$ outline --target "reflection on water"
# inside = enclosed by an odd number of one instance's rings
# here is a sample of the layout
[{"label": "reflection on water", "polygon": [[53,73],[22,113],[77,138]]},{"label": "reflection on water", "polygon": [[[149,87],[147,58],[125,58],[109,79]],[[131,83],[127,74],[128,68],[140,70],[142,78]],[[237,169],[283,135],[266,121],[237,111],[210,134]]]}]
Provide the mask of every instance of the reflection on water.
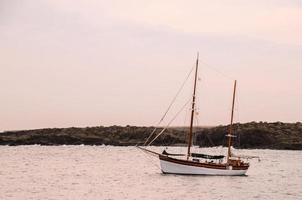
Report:
[{"label": "reflection on water", "polygon": [[[250,169],[245,177],[192,176],[168,175],[161,175],[157,158],[148,156],[134,147],[86,146],[20,146],[16,147],[0,146],[0,199],[102,199],[228,199],[302,199],[302,151],[249,150],[240,150],[240,154],[260,156],[262,161],[252,160]],[[195,149],[200,152],[219,153],[225,152],[223,148]],[[168,151],[173,152],[187,151],[179,147],[170,147]],[[152,148],[159,152],[164,148],[158,147]]]}]

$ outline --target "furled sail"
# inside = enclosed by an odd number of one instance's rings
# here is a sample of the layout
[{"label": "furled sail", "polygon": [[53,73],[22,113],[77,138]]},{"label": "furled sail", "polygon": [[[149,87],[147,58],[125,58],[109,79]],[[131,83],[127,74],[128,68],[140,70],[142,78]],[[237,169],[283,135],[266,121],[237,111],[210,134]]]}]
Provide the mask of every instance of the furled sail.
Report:
[{"label": "furled sail", "polygon": [[[220,155],[211,155],[203,154],[195,153],[191,153],[191,156],[197,158],[213,159],[222,159],[226,156]],[[162,155],[173,156],[184,156],[187,154],[178,154],[168,153],[165,149],[162,153]]]},{"label": "furled sail", "polygon": [[162,153],[163,155],[172,156],[185,156],[185,154],[174,154],[168,153],[165,149]]},{"label": "furled sail", "polygon": [[211,155],[203,154],[195,153],[191,153],[191,156],[194,157],[198,158],[213,159],[222,159],[226,156],[220,155]]}]

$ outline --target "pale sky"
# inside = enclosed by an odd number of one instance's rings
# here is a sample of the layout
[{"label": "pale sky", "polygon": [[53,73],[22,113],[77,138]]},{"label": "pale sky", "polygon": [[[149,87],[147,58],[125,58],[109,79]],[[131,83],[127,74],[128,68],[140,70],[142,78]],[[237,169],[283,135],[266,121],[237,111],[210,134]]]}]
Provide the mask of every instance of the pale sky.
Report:
[{"label": "pale sky", "polygon": [[[0,130],[8,130],[74,126],[78,127],[107,125],[156,125],[188,73],[194,64],[198,50],[201,58],[198,88],[198,125],[229,124],[233,78],[238,80],[238,93],[235,121],[239,122],[260,121],[276,121],[291,122],[302,121],[302,0],[239,0],[210,1],[196,0],[113,0],[109,1],[97,0],[0,0]],[[187,99],[191,97],[192,87],[191,78],[167,118],[161,125],[166,125]],[[172,124],[181,126],[188,125],[189,105]]]}]

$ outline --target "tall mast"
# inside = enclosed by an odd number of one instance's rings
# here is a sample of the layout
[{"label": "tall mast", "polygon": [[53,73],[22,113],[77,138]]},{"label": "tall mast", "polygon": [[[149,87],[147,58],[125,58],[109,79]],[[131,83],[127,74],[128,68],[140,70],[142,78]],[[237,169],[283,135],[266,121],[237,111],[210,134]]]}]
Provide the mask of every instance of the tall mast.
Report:
[{"label": "tall mast", "polygon": [[195,108],[195,101],[196,87],[197,81],[198,65],[199,57],[199,53],[197,53],[196,66],[195,72],[194,85],[193,93],[191,116],[190,124],[190,128],[188,140],[188,144],[187,159],[188,160],[190,156],[190,149],[192,145],[192,141],[193,127],[194,116]]},{"label": "tall mast", "polygon": [[232,139],[234,136],[232,135],[233,131],[233,125],[234,109],[235,102],[236,92],[237,80],[235,80],[234,84],[233,95],[232,104],[231,121],[229,128],[228,135],[227,134],[228,138],[228,150],[227,159],[227,163],[229,163],[229,160],[231,156],[231,151]]}]

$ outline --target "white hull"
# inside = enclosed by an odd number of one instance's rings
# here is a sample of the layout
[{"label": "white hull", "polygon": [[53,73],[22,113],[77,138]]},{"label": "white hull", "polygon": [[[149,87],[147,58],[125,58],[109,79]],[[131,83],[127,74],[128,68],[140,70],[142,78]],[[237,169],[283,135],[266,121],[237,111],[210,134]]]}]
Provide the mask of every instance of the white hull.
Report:
[{"label": "white hull", "polygon": [[163,160],[160,160],[160,164],[162,172],[165,173],[175,174],[194,175],[214,175],[229,176],[233,176],[246,175],[244,174],[248,171],[247,170],[243,170],[221,169],[213,169],[204,167],[196,166],[192,166],[181,164],[171,162]]}]

